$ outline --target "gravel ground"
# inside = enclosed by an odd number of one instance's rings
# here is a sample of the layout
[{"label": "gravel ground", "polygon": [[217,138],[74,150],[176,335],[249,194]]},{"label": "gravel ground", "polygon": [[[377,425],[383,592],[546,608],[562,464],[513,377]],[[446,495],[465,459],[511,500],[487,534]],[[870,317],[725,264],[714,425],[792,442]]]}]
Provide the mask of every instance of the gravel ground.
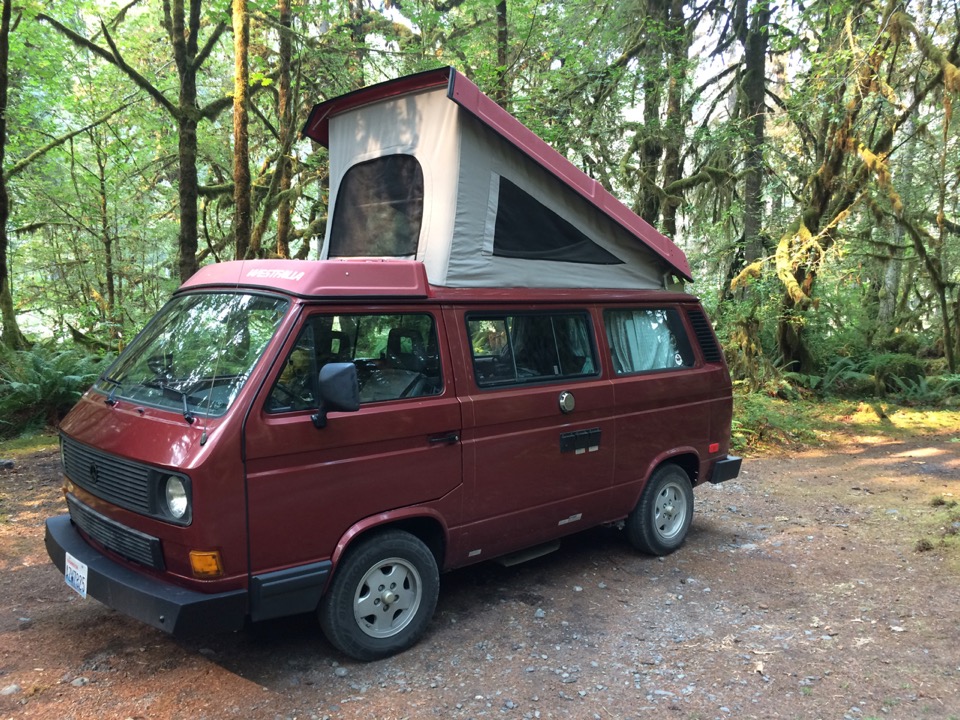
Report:
[{"label": "gravel ground", "polygon": [[697,513],[686,545],[671,556],[658,559],[635,554],[616,530],[601,528],[567,539],[557,553],[509,569],[490,563],[443,575],[438,610],[424,640],[410,651],[387,660],[362,665],[340,656],[324,641],[312,615],[264,623],[239,633],[174,640],[74,594],[45,556],[42,519],[63,511],[58,460],[52,450],[19,457],[14,468],[0,471],[0,718],[317,718],[394,720],[401,718],[852,718],[960,718],[960,616],[957,587],[960,558],[953,536],[960,528],[960,510],[951,507],[960,486],[960,427],[925,434],[850,435],[823,449],[747,460],[739,480],[697,490]]}]

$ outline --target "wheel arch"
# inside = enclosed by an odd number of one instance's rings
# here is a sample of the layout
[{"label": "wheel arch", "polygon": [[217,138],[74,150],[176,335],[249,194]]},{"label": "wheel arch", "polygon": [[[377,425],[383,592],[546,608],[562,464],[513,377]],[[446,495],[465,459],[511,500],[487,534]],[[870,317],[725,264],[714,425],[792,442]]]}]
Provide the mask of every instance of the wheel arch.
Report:
[{"label": "wheel arch", "polygon": [[435,558],[438,568],[444,568],[447,545],[447,528],[440,515],[425,508],[410,508],[387,514],[380,514],[357,522],[346,531],[337,544],[331,558],[334,574],[345,552],[358,541],[388,530],[401,530],[413,535],[426,545]]},{"label": "wheel arch", "polygon": [[688,450],[676,455],[670,456],[661,460],[651,471],[648,477],[653,475],[659,468],[666,464],[673,464],[679,466],[687,475],[690,480],[692,486],[696,487],[699,483],[700,460],[698,455],[692,450]]},{"label": "wheel arch", "polygon": [[681,448],[662,453],[655,458],[649,466],[646,475],[637,483],[630,507],[635,507],[638,502],[651,478],[664,466],[668,464],[676,465],[685,472],[691,482],[691,486],[696,487],[699,483],[700,459],[695,450],[691,448]]}]

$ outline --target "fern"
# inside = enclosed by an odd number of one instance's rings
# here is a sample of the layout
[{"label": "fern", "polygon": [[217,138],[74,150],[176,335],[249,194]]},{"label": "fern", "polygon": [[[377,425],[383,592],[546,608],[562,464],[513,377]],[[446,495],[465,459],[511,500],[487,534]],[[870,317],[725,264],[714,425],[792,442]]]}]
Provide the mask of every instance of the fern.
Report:
[{"label": "fern", "polygon": [[922,376],[915,380],[893,376],[892,381],[896,387],[895,394],[897,399],[901,404],[913,406],[934,406],[943,404],[950,395],[960,390],[960,376],[954,375],[950,375],[930,380]]},{"label": "fern", "polygon": [[855,362],[852,358],[841,357],[831,364],[824,374],[820,392],[826,395],[836,393],[841,394],[850,392],[868,386],[873,380],[872,376],[864,370],[864,364]]},{"label": "fern", "polygon": [[42,426],[56,424],[92,383],[105,365],[106,358],[76,349],[39,345],[28,351],[0,351],[0,437],[11,437]]}]

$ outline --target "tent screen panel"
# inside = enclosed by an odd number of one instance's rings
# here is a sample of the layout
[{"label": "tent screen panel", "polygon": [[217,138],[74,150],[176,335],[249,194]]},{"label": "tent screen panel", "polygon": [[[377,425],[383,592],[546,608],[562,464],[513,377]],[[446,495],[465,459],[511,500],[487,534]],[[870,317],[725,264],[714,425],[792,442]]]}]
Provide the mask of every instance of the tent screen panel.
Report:
[{"label": "tent screen panel", "polygon": [[411,257],[416,255],[422,222],[424,201],[424,182],[422,169],[418,160],[411,155],[395,154],[359,163],[348,170],[341,183],[334,212],[328,253],[328,257]]},{"label": "tent screen panel", "polygon": [[624,264],[622,260],[596,243],[573,225],[506,178],[501,177],[499,181],[499,195],[494,235],[493,256],[556,261],[585,264],[606,265]]}]

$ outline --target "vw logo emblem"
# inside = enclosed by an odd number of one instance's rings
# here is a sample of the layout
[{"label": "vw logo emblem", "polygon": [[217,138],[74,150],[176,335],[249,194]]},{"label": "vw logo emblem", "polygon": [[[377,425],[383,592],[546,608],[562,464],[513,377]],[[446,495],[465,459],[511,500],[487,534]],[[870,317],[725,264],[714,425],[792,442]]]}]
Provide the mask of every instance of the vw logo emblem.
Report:
[{"label": "vw logo emblem", "polygon": [[99,471],[97,465],[92,462],[89,468],[89,473],[90,481],[94,484],[98,483],[98,479]]}]

